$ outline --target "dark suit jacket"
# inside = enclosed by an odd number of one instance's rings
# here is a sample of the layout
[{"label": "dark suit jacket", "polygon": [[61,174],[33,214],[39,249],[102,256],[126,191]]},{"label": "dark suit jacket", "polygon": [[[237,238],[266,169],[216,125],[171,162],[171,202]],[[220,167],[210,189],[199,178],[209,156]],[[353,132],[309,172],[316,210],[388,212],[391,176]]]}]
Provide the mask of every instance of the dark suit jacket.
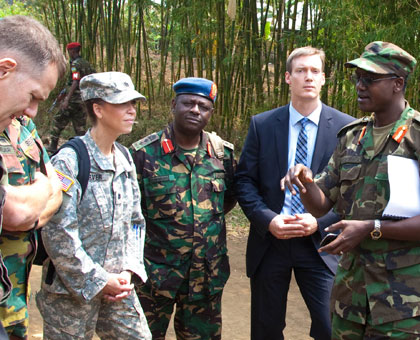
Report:
[{"label": "dark suit jacket", "polygon": [[[285,196],[284,192],[280,188],[280,181],[285,175],[288,169],[288,153],[289,147],[288,143],[289,129],[289,104],[257,115],[251,118],[249,130],[235,176],[238,201],[248,219],[251,223],[246,255],[247,269],[247,275],[252,277],[271,242],[278,241],[268,230],[269,223],[275,216],[281,212]],[[322,107],[311,168],[314,174],[321,172],[328,162],[335,148],[337,141],[337,133],[342,127],[351,122],[354,118],[330,107],[322,103]],[[311,235],[314,246],[318,250],[320,241],[326,233],[324,229],[339,220],[338,216],[331,212],[318,220],[319,230]],[[338,261],[337,256],[324,253],[320,255],[330,270],[335,273]]]}]

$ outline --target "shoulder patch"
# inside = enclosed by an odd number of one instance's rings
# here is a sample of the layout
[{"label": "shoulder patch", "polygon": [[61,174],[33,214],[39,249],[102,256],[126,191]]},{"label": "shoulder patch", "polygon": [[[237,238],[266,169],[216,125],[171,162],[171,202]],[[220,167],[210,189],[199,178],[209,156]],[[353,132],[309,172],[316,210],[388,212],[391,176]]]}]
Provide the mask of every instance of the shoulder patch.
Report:
[{"label": "shoulder patch", "polygon": [[62,190],[65,192],[67,192],[74,183],[74,180],[69,177],[62,172],[56,169],[55,170],[60,181],[62,186]]},{"label": "shoulder patch", "polygon": [[145,137],[142,139],[132,144],[132,149],[133,147],[134,151],[137,151],[146,146],[158,140],[159,140],[160,136],[156,133],[154,133],[150,135]]},{"label": "shoulder patch", "polygon": [[337,136],[339,136],[339,137],[343,135],[350,129],[358,125],[363,126],[367,125],[367,124],[370,120],[370,116],[365,116],[350,123],[341,128],[342,129],[338,132]]}]

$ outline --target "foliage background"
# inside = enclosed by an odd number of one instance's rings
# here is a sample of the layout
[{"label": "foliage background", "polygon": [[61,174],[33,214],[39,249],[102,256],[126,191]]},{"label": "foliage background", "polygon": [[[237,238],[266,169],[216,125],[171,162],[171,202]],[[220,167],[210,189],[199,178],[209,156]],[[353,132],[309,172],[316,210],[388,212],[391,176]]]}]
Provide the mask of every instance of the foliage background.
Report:
[{"label": "foliage background", "polygon": [[[246,134],[249,118],[253,114],[285,104],[289,99],[288,88],[284,81],[285,63],[289,52],[297,47],[310,45],[324,49],[327,55],[326,72],[327,82],[323,89],[322,101],[354,116],[359,116],[354,89],[349,80],[350,71],[344,68],[345,61],[358,57],[368,43],[375,40],[394,42],[419,58],[420,0],[172,0],[38,0],[24,1],[0,0],[0,16],[19,14],[31,15],[42,21],[56,36],[63,47],[70,41],[79,41],[83,44],[82,55],[92,63],[98,71],[118,70],[130,74],[137,87],[148,99],[148,103],[141,107],[137,124],[133,133],[122,140],[126,145],[164,126],[170,120],[169,105],[172,96],[171,85],[182,76],[199,76],[215,80],[219,88],[216,113],[208,130],[215,130],[223,137],[233,142],[240,149]],[[419,108],[419,69],[410,79],[407,97],[413,107]],[[41,112],[36,119],[40,132],[47,132],[51,119]],[[40,110],[45,112],[51,102],[47,102]]]}]

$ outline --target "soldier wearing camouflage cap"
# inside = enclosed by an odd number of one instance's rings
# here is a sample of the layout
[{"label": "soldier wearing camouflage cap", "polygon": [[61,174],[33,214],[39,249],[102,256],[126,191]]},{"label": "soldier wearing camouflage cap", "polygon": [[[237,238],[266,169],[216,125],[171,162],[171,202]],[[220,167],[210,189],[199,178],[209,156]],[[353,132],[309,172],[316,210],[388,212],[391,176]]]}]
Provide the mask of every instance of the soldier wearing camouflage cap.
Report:
[{"label": "soldier wearing camouflage cap", "polygon": [[[418,163],[420,159],[420,113],[411,107],[405,99],[404,93],[408,76],[412,73],[416,64],[415,58],[396,45],[386,42],[377,41],[367,45],[361,57],[346,63],[347,68],[355,68],[354,77],[359,108],[364,112],[373,114],[356,121],[341,129],[339,144],[323,173],[313,181],[311,172],[300,164],[292,168],[281,183],[292,190],[292,183],[297,185],[306,208],[314,214],[321,214],[332,207],[343,217],[342,221],[330,227],[330,231],[342,231],[336,240],[319,250],[341,255],[333,289],[331,303],[333,334],[331,339],[417,339],[420,329],[420,215],[400,220],[392,220],[383,215],[390,198],[390,184],[388,178],[388,163],[393,155],[414,160]],[[405,176],[405,167],[400,167],[401,176]],[[401,190],[414,190],[408,187]],[[405,197],[398,197],[403,202]]]},{"label": "soldier wearing camouflage cap", "polygon": [[231,210],[236,202],[233,193],[232,181],[235,164],[233,156],[233,145],[224,141],[214,133],[209,133],[203,130],[209,121],[214,110],[214,102],[217,96],[217,88],[214,82],[201,78],[183,78],[173,85],[176,96],[172,101],[173,122],[163,130],[145,137],[132,145],[132,151],[142,195],[142,206],[146,221],[146,235],[145,262],[149,280],[136,289],[145,312],[154,340],[163,340],[176,303],[175,322],[175,330],[178,339],[221,339],[221,299],[224,286],[229,276],[229,266],[226,245],[225,213]]},{"label": "soldier wearing camouflage cap", "polygon": [[[128,150],[115,141],[121,134],[129,134],[135,121],[137,101],[145,97],[136,91],[130,77],[126,74],[118,72],[94,73],[83,78],[80,83],[81,94],[93,126],[81,139],[86,147],[90,161],[89,180],[86,188],[82,189],[78,174],[84,168],[79,166],[75,149],[64,147],[51,159],[63,185],[63,203],[60,210],[42,230],[43,241],[50,257],[44,263],[41,291],[37,295],[37,304],[44,321],[43,339],[92,339],[95,332],[102,339],[152,339],[146,319],[131,282],[135,277],[144,282],[147,278],[143,260],[145,225],[140,204],[140,193],[136,177],[134,164]],[[55,268],[52,275],[48,273]]]},{"label": "soldier wearing camouflage cap", "polygon": [[68,82],[65,89],[60,94],[57,99],[60,103],[60,108],[53,118],[53,124],[51,130],[51,140],[47,150],[51,153],[50,154],[54,153],[57,149],[59,138],[62,132],[71,121],[76,135],[83,135],[86,131],[86,113],[80,94],[79,84],[81,79],[85,76],[90,74],[96,72],[92,65],[80,55],[81,45],[79,42],[72,42],[65,46],[70,57],[70,70]]}]

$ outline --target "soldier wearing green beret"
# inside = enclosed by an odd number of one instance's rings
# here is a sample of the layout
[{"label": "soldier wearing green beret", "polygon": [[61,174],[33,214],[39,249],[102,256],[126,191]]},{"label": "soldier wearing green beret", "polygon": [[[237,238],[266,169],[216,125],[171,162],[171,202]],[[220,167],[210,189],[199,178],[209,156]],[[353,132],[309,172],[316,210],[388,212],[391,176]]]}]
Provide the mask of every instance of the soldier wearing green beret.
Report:
[{"label": "soldier wearing green beret", "polygon": [[137,291],[148,321],[154,340],[165,339],[165,334],[175,305],[175,329],[178,339],[221,339],[221,299],[224,286],[229,276],[229,265],[226,244],[226,231],[224,214],[231,210],[236,203],[232,186],[235,163],[233,156],[233,146],[216,135],[203,130],[211,117],[217,93],[216,85],[210,80],[199,78],[183,78],[174,85],[175,97],[172,102],[174,122],[164,129],[132,144],[133,158],[137,169],[138,179],[142,193],[142,208],[146,221],[146,233],[145,262],[149,280],[144,284],[139,286]]},{"label": "soldier wearing green beret", "polygon": [[288,187],[295,194],[292,183],[298,186],[305,208],[315,216],[321,215],[332,207],[344,219],[330,227],[330,231],[342,231],[333,242],[318,250],[341,255],[332,293],[331,303],[332,319],[332,339],[417,339],[420,329],[420,215],[400,220],[387,220],[383,213],[390,199],[390,183],[388,179],[388,164],[393,155],[420,161],[420,113],[409,106],[404,95],[408,77],[413,71],[417,61],[408,53],[392,43],[377,41],[367,45],[362,56],[345,64],[350,68],[355,68],[354,78],[359,108],[364,112],[373,113],[344,127],[339,134],[340,140],[337,148],[323,172],[314,179],[310,170],[300,164],[291,169],[281,183],[282,188]]}]

